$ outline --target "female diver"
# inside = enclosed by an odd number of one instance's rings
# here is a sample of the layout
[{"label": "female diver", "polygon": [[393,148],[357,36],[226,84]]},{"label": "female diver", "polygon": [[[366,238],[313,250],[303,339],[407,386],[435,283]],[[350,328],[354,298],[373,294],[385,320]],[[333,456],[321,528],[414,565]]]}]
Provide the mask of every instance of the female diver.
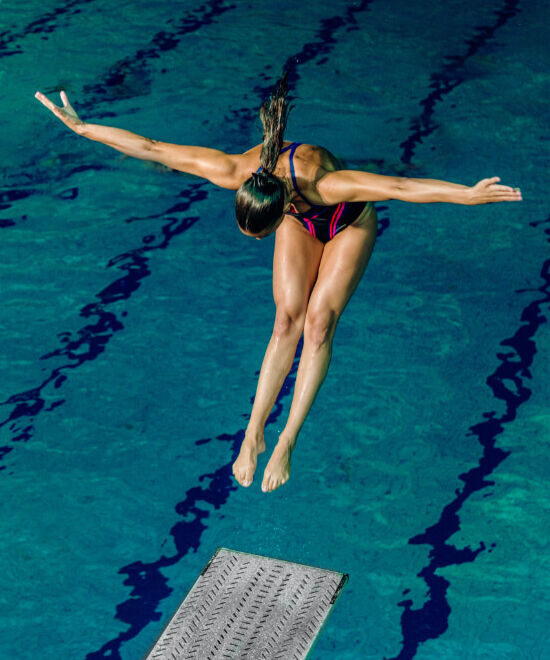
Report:
[{"label": "female diver", "polygon": [[264,471],[262,490],[269,493],[289,479],[291,452],[329,366],[333,338],[338,321],[366,268],[374,246],[377,232],[377,217],[372,202],[394,199],[420,203],[446,202],[471,205],[522,200],[520,190],[499,184],[499,177],[486,178],[471,187],[443,181],[379,175],[361,171],[345,170],[330,152],[318,146],[282,141],[288,115],[286,74],[278,83],[259,111],[263,127],[263,143],[241,154],[228,154],[215,149],[166,143],[143,137],[122,129],[86,123],[78,118],[65,93],[61,92],[62,107],[57,106],[40,92],[35,97],[77,134],[105,144],[129,156],[158,162],[168,167],[204,178],[221,187],[236,190],[236,213],[238,225],[243,234],[260,239],[275,232],[273,289],[276,311],[273,331],[262,365],[251,415],[239,455],[233,465],[233,473],[240,485],[249,486],[252,482],[258,454],[265,450],[264,426],[292,363],[300,336],[304,339],[289,417]]}]

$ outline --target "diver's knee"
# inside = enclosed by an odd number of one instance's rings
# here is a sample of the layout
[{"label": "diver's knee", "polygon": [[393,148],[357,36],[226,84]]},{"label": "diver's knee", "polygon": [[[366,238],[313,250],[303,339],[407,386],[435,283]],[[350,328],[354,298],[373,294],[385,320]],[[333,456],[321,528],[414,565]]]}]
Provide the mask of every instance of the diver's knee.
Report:
[{"label": "diver's knee", "polygon": [[282,305],[277,306],[273,331],[273,335],[278,338],[284,338],[297,336],[299,337],[302,333],[304,325],[305,315],[305,311]]},{"label": "diver's knee", "polygon": [[328,309],[320,311],[308,311],[305,321],[304,328],[304,339],[314,347],[319,348],[326,344],[331,342],[338,322],[339,317],[337,313],[332,310]]}]

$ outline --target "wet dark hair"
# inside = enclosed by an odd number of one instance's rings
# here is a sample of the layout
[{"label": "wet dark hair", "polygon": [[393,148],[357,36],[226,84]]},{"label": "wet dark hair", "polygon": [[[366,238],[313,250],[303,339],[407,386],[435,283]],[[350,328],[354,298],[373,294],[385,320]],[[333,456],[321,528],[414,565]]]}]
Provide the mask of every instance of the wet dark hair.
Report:
[{"label": "wet dark hair", "polygon": [[236,194],[235,205],[237,221],[241,229],[253,234],[258,234],[269,230],[283,216],[286,196],[286,185],[284,181],[273,174],[282,147],[284,130],[286,126],[289,109],[286,97],[288,92],[287,77],[287,71],[277,83],[270,96],[263,104],[260,110],[260,117],[263,127],[263,142],[260,159],[263,171],[258,173],[254,173],[241,185]]}]

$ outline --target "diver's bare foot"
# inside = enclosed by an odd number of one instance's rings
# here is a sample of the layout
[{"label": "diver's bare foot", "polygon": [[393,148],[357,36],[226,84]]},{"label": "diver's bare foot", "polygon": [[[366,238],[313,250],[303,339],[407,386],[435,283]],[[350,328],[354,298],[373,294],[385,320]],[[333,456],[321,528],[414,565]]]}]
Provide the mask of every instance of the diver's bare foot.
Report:
[{"label": "diver's bare foot", "polygon": [[238,482],[243,486],[247,487],[252,483],[253,477],[256,467],[257,455],[265,450],[265,443],[263,437],[263,433],[256,436],[245,436],[241,446],[239,455],[233,464],[233,473]]},{"label": "diver's bare foot", "polygon": [[265,469],[262,485],[262,492],[269,492],[274,490],[285,483],[289,479],[290,473],[290,457],[295,444],[295,440],[285,440],[280,438]]}]

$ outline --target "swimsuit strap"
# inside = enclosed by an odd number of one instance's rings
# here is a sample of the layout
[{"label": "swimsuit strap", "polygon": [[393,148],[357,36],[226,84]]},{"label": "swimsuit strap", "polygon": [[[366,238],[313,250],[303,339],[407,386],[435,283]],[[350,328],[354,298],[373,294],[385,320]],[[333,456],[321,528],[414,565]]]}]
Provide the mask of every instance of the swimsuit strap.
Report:
[{"label": "swimsuit strap", "polygon": [[291,148],[289,158],[292,182],[295,190],[302,198],[305,201],[312,207],[319,206],[310,202],[300,190],[297,183],[293,159],[296,148],[303,143],[299,143],[295,142],[290,146]]},{"label": "swimsuit strap", "polygon": [[[289,160],[291,175],[293,186],[298,195],[302,197],[303,200],[312,207],[305,213],[309,213],[311,210],[324,207],[322,205],[314,204],[308,200],[298,187],[293,160],[294,154],[298,146],[299,146],[303,143],[293,142],[289,145],[288,145],[281,150],[280,155],[290,149]],[[258,173],[263,169],[261,165],[257,170]],[[303,215],[303,213],[296,214],[299,216]]]},{"label": "swimsuit strap", "polygon": [[293,147],[293,145],[298,144],[294,142],[289,145],[288,145],[281,150],[280,153],[281,154],[285,152]]},{"label": "swimsuit strap", "polygon": [[[293,147],[295,145],[297,145],[297,143],[290,143],[292,144],[288,145],[281,150],[279,155],[287,151]],[[255,171],[258,173],[263,169],[262,165],[260,165],[260,167]]]}]

